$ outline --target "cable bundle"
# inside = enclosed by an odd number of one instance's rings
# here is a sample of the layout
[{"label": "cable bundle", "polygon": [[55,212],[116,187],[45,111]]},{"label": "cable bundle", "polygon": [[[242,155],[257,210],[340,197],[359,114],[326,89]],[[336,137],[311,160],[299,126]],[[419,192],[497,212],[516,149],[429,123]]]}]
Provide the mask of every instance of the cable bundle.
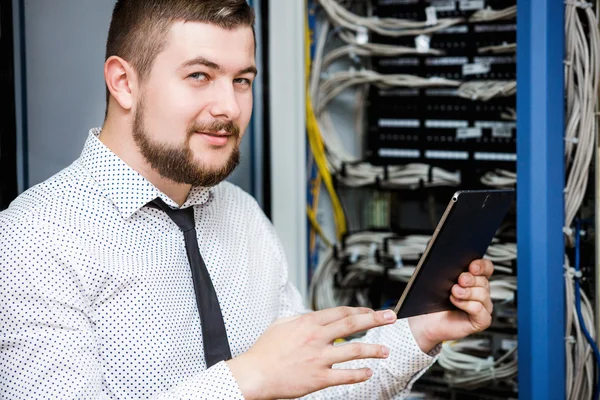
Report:
[{"label": "cable bundle", "polygon": [[[459,18],[441,19],[428,17],[428,21],[411,21],[399,19],[371,17],[369,9],[364,17],[347,10],[342,0],[318,0],[327,15],[315,41],[315,52],[308,77],[309,137],[315,158],[324,181],[334,175],[338,182],[350,187],[360,187],[374,184],[412,189],[424,186],[458,186],[461,182],[460,174],[423,164],[380,167],[365,162],[349,152],[333,121],[328,109],[333,99],[349,89],[355,89],[356,100],[353,112],[358,143],[365,143],[364,113],[368,90],[372,86],[384,89],[400,87],[416,88],[441,87],[456,88],[458,96],[469,99],[486,101],[494,97],[513,96],[516,91],[516,81],[491,81],[469,82],[438,78],[428,78],[403,74],[383,74],[363,68],[329,72],[329,67],[346,56],[359,65],[359,57],[394,57],[419,54],[444,55],[442,51],[428,46],[414,47],[369,42],[369,33],[392,37],[427,35],[467,21]],[[312,307],[316,310],[350,304],[372,307],[370,287],[384,277],[395,282],[408,282],[413,274],[419,259],[427,247],[430,236],[416,236],[398,237],[389,232],[366,232],[345,236],[340,228],[343,212],[337,199],[333,204],[338,241],[323,251],[310,283],[309,295]],[[500,379],[513,379],[517,373],[516,348],[501,358],[486,360],[487,364],[463,363],[464,369],[457,368],[461,358],[457,353],[470,350],[468,341],[463,344],[454,344],[453,349],[443,350],[450,384],[458,387],[475,388]],[[490,281],[490,292],[494,302],[510,303],[514,302],[517,285],[514,268],[516,257],[516,244],[495,240],[489,247],[485,257],[494,262],[496,273]],[[481,177],[482,183],[494,187],[515,186],[516,174],[503,170],[495,170]],[[515,18],[516,6],[502,10],[482,10],[473,14],[468,22],[481,22]],[[478,48],[479,53],[514,53],[517,47],[514,43]],[[325,51],[327,40],[334,35],[341,39],[342,45],[330,51]],[[501,118],[516,121],[515,109],[506,109]],[[315,229],[321,232],[312,208],[306,209]]]},{"label": "cable bundle", "polygon": [[595,320],[592,307],[578,280],[581,278],[580,263],[580,230],[578,222],[575,229],[570,229],[580,209],[585,195],[598,132],[596,116],[598,105],[597,97],[600,74],[600,34],[597,17],[592,10],[592,5],[586,2],[566,1],[565,24],[566,41],[565,86],[567,104],[565,142],[565,163],[568,175],[565,190],[565,231],[568,245],[575,248],[575,268],[570,267],[568,259],[565,255],[565,265],[566,329],[565,338],[567,399],[599,399],[600,389],[597,375],[598,369],[594,370],[594,365],[600,366],[600,354],[594,339],[595,335]]},{"label": "cable bundle", "polygon": [[486,358],[482,358],[469,354],[469,352],[491,352],[491,349],[486,339],[467,338],[459,341],[444,342],[438,362],[447,372],[444,377],[451,386],[458,387],[470,390],[486,386],[500,380],[507,380],[515,378],[518,373],[517,348],[516,346],[497,359],[491,356]]},{"label": "cable bundle", "polygon": [[482,47],[478,49],[478,53],[484,54],[487,53],[499,54],[508,53],[515,53],[516,51],[516,43],[504,43],[500,45],[488,46]]},{"label": "cable bundle", "polygon": [[[324,253],[311,281],[309,295],[312,306],[317,310],[355,303],[367,307],[372,307],[368,300],[369,284],[387,274],[388,279],[399,282],[408,282],[412,276],[419,259],[424,252],[431,238],[426,235],[411,235],[404,237],[398,237],[391,233],[365,231],[346,237],[343,249],[338,246],[327,249]],[[495,240],[489,247],[485,257],[494,262],[497,273],[490,282],[491,297],[493,301],[513,302],[517,284],[513,269],[510,267],[516,258],[516,243],[503,243]]]},{"label": "cable bundle", "polygon": [[487,80],[485,81],[472,81],[463,83],[458,89],[457,95],[461,97],[473,100],[487,101],[488,100],[495,97],[506,97],[516,95],[516,81],[495,81]]},{"label": "cable bundle", "polygon": [[337,35],[348,44],[335,49],[329,52],[327,56],[323,59],[322,68],[325,69],[331,65],[336,60],[342,57],[347,56],[352,58],[359,57],[371,57],[378,56],[391,57],[407,55],[427,54],[430,55],[442,55],[446,52],[428,47],[424,48],[419,48],[405,46],[366,42],[361,42],[356,39],[356,36],[347,31],[341,30]]},{"label": "cable bundle", "polygon": [[[315,56],[310,77],[310,95],[318,128],[327,160],[328,169],[331,173],[338,174],[339,182],[352,187],[368,186],[384,179],[384,169],[361,161],[347,151],[326,108],[330,101],[347,89],[358,86],[366,89],[358,92],[356,108],[356,127],[361,143],[364,130],[362,123],[364,113],[365,91],[371,84],[380,88],[407,87],[416,88],[439,87],[458,87],[458,96],[480,100],[487,100],[493,97],[514,95],[516,88],[516,81],[501,81],[463,82],[441,78],[423,78],[418,76],[402,74],[382,74],[366,69],[345,71],[323,74],[322,72],[336,59],[350,52],[349,47],[341,47],[324,56],[324,47],[330,28],[329,21],[325,21],[316,42]],[[460,174],[434,167],[432,180],[427,180],[428,165],[415,163],[404,166],[389,166],[389,186],[413,188],[424,182],[426,186],[435,186],[446,185],[455,186],[460,184]],[[343,39],[356,45],[352,35],[342,31],[340,35]],[[338,4],[334,1],[326,0],[324,8],[333,3]],[[402,48],[401,51],[412,52],[411,48]],[[368,45],[379,46],[379,44],[363,44]],[[512,113],[508,118],[513,118]]]},{"label": "cable bundle", "polygon": [[[600,77],[600,33],[598,29],[598,22],[589,3],[581,2],[567,2],[565,19],[566,23],[566,42],[565,83],[567,106],[567,121],[565,139],[565,155],[568,168],[568,176],[565,191],[565,227],[570,227],[582,203],[586,190],[598,130],[596,117],[597,107],[598,82]],[[586,37],[581,14],[585,15],[585,23],[589,32],[589,43]],[[574,243],[572,233],[568,238],[570,243]],[[584,8],[578,13],[578,7]]]},{"label": "cable bundle", "polygon": [[[307,133],[312,157],[317,166],[319,177],[327,189],[331,199],[332,203],[336,232],[336,237],[339,241],[346,232],[346,221],[344,211],[336,191],[333,184],[333,180],[329,169],[326,157],[325,147],[321,133],[319,124],[315,115],[312,102],[313,96],[313,83],[310,79],[311,71],[311,64],[309,44],[310,42],[310,33],[308,27],[308,21],[305,19],[305,72],[307,85],[306,90],[306,115]],[[316,231],[323,232],[316,219],[314,212],[310,207],[307,207],[308,217]],[[322,56],[322,48],[320,56]]]},{"label": "cable bundle", "polygon": [[[460,184],[460,172],[450,172],[437,167],[431,167],[427,165],[415,163],[404,166],[388,166],[386,172],[384,167],[376,166],[362,162],[354,164],[347,164],[343,167],[334,168],[343,172],[338,175],[338,180],[345,185],[351,187],[357,187],[371,185],[377,183],[384,187],[391,187],[411,189],[417,189],[422,185],[426,187],[445,186],[456,186]],[[432,178],[429,182],[426,178],[430,168]],[[332,158],[332,161],[338,165],[336,160]]]},{"label": "cable bundle", "polygon": [[[309,290],[309,297],[313,309],[318,310],[343,305],[351,304],[354,298],[360,304],[367,305],[366,294],[368,289],[364,287],[360,290],[343,289],[339,290],[334,290],[336,275],[341,268],[341,259],[347,257],[356,263],[359,259],[363,260],[363,266],[375,261],[375,251],[382,246],[384,240],[393,236],[391,233],[363,232],[346,237],[345,243],[345,251],[338,251],[338,245],[329,248],[322,254],[319,264],[311,280]],[[350,280],[355,279],[362,283],[367,282],[367,278],[354,271],[346,276],[340,286],[348,286]]]},{"label": "cable bundle", "polygon": [[[426,186],[455,185],[460,184],[460,174],[439,168],[433,168],[429,177],[429,166],[417,163],[404,166],[393,166],[389,168],[387,178],[383,168],[362,161],[347,152],[326,108],[327,104],[344,90],[354,86],[363,87],[358,92],[356,108],[356,127],[361,140],[364,133],[363,123],[365,97],[369,85],[373,84],[383,87],[405,86],[414,87],[443,86],[457,86],[459,82],[440,79],[428,79],[407,75],[386,76],[372,71],[349,71],[330,74],[324,82],[321,78],[325,59],[332,61],[324,56],[324,48],[330,29],[329,21],[325,21],[316,41],[314,60],[311,64],[308,48],[306,65],[307,77],[307,128],[312,156],[318,167],[319,174],[332,199],[336,229],[336,236],[339,241],[346,230],[346,221],[344,212],[330,177],[335,174],[340,182],[352,187],[356,187],[374,184],[378,182],[401,187],[415,187],[422,183]],[[306,211],[315,231],[322,232],[313,210],[309,207]],[[308,26],[305,31],[307,46],[310,41]]]},{"label": "cable bundle", "polygon": [[371,84],[383,89],[398,87],[424,88],[431,87],[456,87],[460,85],[459,81],[445,79],[443,78],[423,78],[415,75],[399,74],[383,74],[370,70],[363,69],[361,70],[355,70],[343,71],[329,74],[327,79],[321,83],[318,99],[315,105],[317,115],[320,115],[329,101],[338,95],[343,91],[353,86]]},{"label": "cable bundle", "polygon": [[484,22],[500,20],[511,20],[516,18],[517,10],[517,6],[512,6],[501,10],[494,10],[489,7],[475,12],[471,16],[468,21],[474,23],[477,22]]},{"label": "cable bundle", "polygon": [[329,18],[336,25],[352,31],[359,31],[365,28],[369,30],[384,36],[398,37],[403,36],[414,36],[433,33],[465,21],[460,18],[439,19],[424,21],[416,21],[392,18],[383,18],[358,16],[342,6],[335,0],[318,0],[327,13]]},{"label": "cable bundle", "polygon": [[[495,238],[491,244],[488,248],[486,253],[486,257],[496,265],[496,271],[499,265],[511,265],[511,263],[517,260],[517,248],[516,243],[501,242]],[[512,269],[509,273],[513,273]]]},{"label": "cable bundle", "polygon": [[510,171],[499,169],[495,169],[497,170],[487,172],[482,176],[481,181],[485,185],[498,188],[508,188],[515,187],[516,183],[516,173]]},{"label": "cable bundle", "polygon": [[[566,388],[568,400],[589,399],[593,397],[595,377],[594,368],[595,361],[592,348],[586,340],[583,327],[579,319],[576,304],[575,279],[578,279],[575,269],[571,268],[566,259],[564,277],[565,281],[566,315],[566,330],[565,335],[566,357]],[[581,312],[583,320],[590,336],[595,336],[593,307],[582,289],[578,289],[581,301]]]}]

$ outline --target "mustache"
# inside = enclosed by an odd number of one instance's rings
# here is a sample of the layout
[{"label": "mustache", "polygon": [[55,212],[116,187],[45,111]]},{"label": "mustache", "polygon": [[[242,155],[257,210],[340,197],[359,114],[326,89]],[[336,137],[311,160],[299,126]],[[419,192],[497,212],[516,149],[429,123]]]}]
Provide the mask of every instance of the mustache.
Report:
[{"label": "mustache", "polygon": [[240,134],[240,128],[235,124],[231,121],[221,121],[215,120],[213,121],[196,123],[192,124],[188,130],[188,132],[190,135],[196,132],[212,132],[225,131],[238,138]]}]

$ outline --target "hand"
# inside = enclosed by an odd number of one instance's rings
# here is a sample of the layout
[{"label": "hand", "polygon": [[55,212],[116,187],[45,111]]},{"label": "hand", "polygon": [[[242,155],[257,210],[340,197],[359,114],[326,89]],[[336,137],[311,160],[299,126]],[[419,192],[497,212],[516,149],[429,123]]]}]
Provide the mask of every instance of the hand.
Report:
[{"label": "hand", "polygon": [[489,279],[493,273],[494,268],[492,262],[488,260],[482,259],[473,261],[469,267],[469,271],[459,275],[458,284],[453,286],[450,298],[451,302],[462,311],[447,311],[417,316],[409,318],[409,325],[417,342],[426,354],[438,344],[446,340],[456,340],[484,330],[491,326],[493,306],[491,301]]},{"label": "hand", "polygon": [[367,369],[331,369],[332,365],[351,360],[369,358],[387,358],[390,349],[376,344],[352,343],[334,346],[334,340],[341,338],[379,326],[392,324],[397,320],[394,311],[375,311],[363,308],[337,307],[280,320],[273,323],[247,352],[227,362],[246,400],[261,398],[296,398],[330,386],[363,382],[369,379],[373,372]]}]

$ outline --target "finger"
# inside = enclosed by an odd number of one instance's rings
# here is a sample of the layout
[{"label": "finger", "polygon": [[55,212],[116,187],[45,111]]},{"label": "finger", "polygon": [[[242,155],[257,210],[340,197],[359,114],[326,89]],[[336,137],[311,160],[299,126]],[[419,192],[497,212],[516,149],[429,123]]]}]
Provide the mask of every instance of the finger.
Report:
[{"label": "finger", "polygon": [[454,285],[452,289],[452,295],[460,300],[467,301],[477,301],[483,304],[486,310],[491,314],[493,311],[493,306],[490,294],[488,290],[482,287],[464,288],[458,285]]},{"label": "finger", "polygon": [[468,272],[464,272],[459,276],[458,283],[461,286],[465,288],[474,287],[483,287],[489,291],[489,281],[486,277],[482,276],[475,276]]},{"label": "finger", "polygon": [[363,368],[361,369],[332,369],[327,371],[326,378],[327,385],[325,387],[342,385],[349,384],[354,384],[366,381],[373,375],[372,371],[368,368]]},{"label": "finger", "polygon": [[379,326],[391,324],[396,321],[396,314],[390,310],[385,311],[380,311],[373,313],[369,313],[354,315],[350,316],[334,322],[326,326],[325,338],[332,341],[339,338],[344,338],[356,333],[368,330]]},{"label": "finger", "polygon": [[354,307],[340,306],[342,307],[337,307],[314,312],[306,314],[306,318],[310,320],[319,325],[327,325],[333,322],[346,318],[357,315],[373,313],[375,312],[371,309],[362,307]]},{"label": "finger", "polygon": [[325,357],[329,365],[330,364],[335,364],[358,359],[381,359],[389,357],[389,349],[385,346],[374,344],[370,344],[354,342],[348,343],[328,348]]},{"label": "finger", "polygon": [[488,328],[491,324],[492,319],[491,314],[485,308],[482,303],[475,301],[466,301],[460,300],[454,297],[455,296],[450,296],[451,302],[458,308],[466,312],[468,315],[475,332],[479,332],[484,330]]},{"label": "finger", "polygon": [[493,263],[487,259],[478,259],[480,260],[475,260],[470,264],[469,268],[469,272],[476,276],[483,276],[488,278],[492,276],[494,269]]}]

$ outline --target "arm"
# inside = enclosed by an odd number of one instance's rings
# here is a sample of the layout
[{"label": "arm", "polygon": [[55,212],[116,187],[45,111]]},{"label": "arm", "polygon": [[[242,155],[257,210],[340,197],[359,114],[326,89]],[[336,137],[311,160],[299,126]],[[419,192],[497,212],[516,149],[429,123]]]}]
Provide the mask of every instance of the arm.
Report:
[{"label": "arm", "polygon": [[[376,371],[371,380],[357,385],[342,387],[332,387],[313,394],[310,398],[331,398],[341,396],[348,398],[391,398],[397,395],[401,398],[406,395],[414,383],[436,359],[440,351],[440,343],[446,340],[457,340],[487,329],[491,323],[493,307],[489,289],[489,280],[494,270],[493,264],[488,260],[474,260],[469,266],[469,270],[461,275],[452,289],[450,300],[459,310],[440,312],[412,317],[406,320],[397,321],[394,325],[380,327],[370,330],[360,341],[367,343],[382,343],[392,348],[389,358],[384,360],[357,360],[333,366],[333,368],[361,368],[366,366]],[[285,307],[284,313],[290,313],[301,306],[300,296],[291,287],[285,291],[291,293],[283,303]],[[400,354],[394,358],[394,351]]]},{"label": "arm", "polygon": [[227,362],[247,400],[258,399],[297,398],[330,386],[362,382],[368,379],[370,370],[366,367],[350,370],[332,370],[330,365],[360,358],[376,358],[381,359],[386,357],[381,345],[360,343],[336,348],[330,345],[336,338],[343,337],[378,326],[393,324],[396,318],[392,311],[392,319],[386,319],[383,313],[361,308],[341,307],[315,312],[303,309],[299,294],[288,282],[285,256],[272,226],[263,215],[256,225],[263,236],[261,241],[268,251],[265,256],[269,258],[269,265],[276,265],[270,271],[279,281],[276,287],[279,291],[279,310],[272,316],[274,321],[247,352]]},{"label": "arm", "polygon": [[[407,394],[416,380],[421,377],[436,360],[440,350],[438,345],[427,353],[422,350],[413,333],[407,319],[397,320],[393,325],[378,327],[370,330],[361,338],[352,340],[348,343],[357,343],[382,344],[389,348],[390,352],[387,359],[359,359],[337,364],[333,368],[355,369],[368,368],[373,371],[373,375],[368,381],[353,385],[334,386],[311,394],[305,397],[312,399],[330,399],[334,398],[355,399],[388,399]],[[282,316],[286,316],[310,312],[303,307],[301,297],[294,287],[287,283],[282,290]]]},{"label": "arm", "polygon": [[[77,271],[66,263],[58,240],[51,239],[66,237],[55,227],[44,228],[44,223],[36,220],[9,222],[0,214],[0,398],[7,399],[27,398],[94,399],[107,399],[112,396],[121,397],[118,392],[109,393],[103,385],[103,370],[93,324],[87,313],[93,294],[88,293]],[[226,363],[222,362],[180,383],[167,393],[156,394],[155,400],[190,398],[196,396],[208,399],[242,399],[242,395]]]},{"label": "arm", "polygon": [[[439,350],[438,344],[447,338],[447,334],[458,335],[473,333],[485,327],[486,315],[475,310],[482,310],[489,297],[480,288],[462,298],[466,301],[461,311],[445,312],[416,317],[402,321],[396,321],[396,316],[392,310],[375,312],[366,308],[339,307],[314,312],[304,309],[299,292],[287,281],[287,270],[282,250],[275,238],[265,242],[274,244],[273,258],[280,260],[280,302],[279,319],[270,326],[247,352],[227,362],[246,399],[294,398],[304,396],[308,398],[396,398],[404,396],[414,382],[434,360]],[[356,333],[370,331],[364,338],[339,346],[332,345],[336,339],[349,337]],[[444,318],[448,325],[441,328],[428,326],[437,318]],[[393,349],[381,346],[381,341]]]}]

